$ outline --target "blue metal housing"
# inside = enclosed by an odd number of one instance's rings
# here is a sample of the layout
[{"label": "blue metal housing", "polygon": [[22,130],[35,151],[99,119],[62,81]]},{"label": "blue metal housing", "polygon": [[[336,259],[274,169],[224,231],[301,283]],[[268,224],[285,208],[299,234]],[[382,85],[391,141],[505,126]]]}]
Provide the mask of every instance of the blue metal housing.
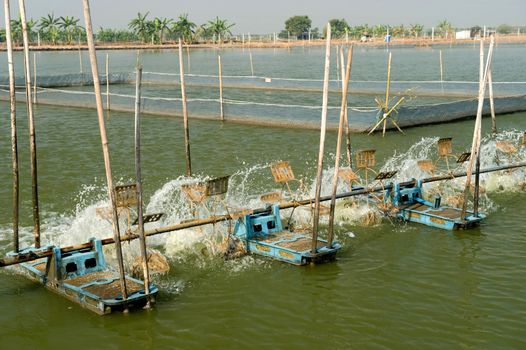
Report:
[{"label": "blue metal housing", "polygon": [[238,220],[235,225],[234,234],[245,242],[246,248],[248,252],[273,258],[282,261],[297,265],[305,265],[311,263],[316,263],[334,260],[335,256],[341,245],[337,242],[333,242],[331,247],[327,246],[327,241],[322,239],[318,239],[316,252],[314,255],[311,250],[312,242],[312,238],[307,234],[288,231],[283,229],[280,213],[279,205],[276,204],[270,207],[268,212],[257,214],[252,214],[246,215]]},{"label": "blue metal housing", "polygon": [[107,314],[115,310],[121,310],[136,306],[142,306],[148,301],[153,302],[159,288],[150,283],[148,296],[145,292],[143,281],[125,275],[127,291],[127,296],[125,300],[121,294],[119,274],[108,269],[104,256],[100,240],[91,239],[91,248],[76,250],[62,254],[61,249],[53,246],[49,246],[42,248],[27,248],[19,252],[23,254],[29,254],[37,252],[53,250],[53,256],[20,265],[29,273],[31,278],[41,283],[47,288],[98,314]]},{"label": "blue metal housing", "polygon": [[413,187],[407,187],[401,188],[399,184],[394,184],[393,190],[386,190],[384,194],[384,201],[390,201],[398,210],[396,215],[400,220],[419,223],[430,226],[448,230],[463,229],[472,227],[480,223],[487,216],[481,212],[476,215],[473,212],[467,211],[468,215],[464,218],[461,217],[461,210],[453,207],[441,205],[441,197],[436,195],[432,202],[423,199],[422,190],[422,183],[419,179]]}]

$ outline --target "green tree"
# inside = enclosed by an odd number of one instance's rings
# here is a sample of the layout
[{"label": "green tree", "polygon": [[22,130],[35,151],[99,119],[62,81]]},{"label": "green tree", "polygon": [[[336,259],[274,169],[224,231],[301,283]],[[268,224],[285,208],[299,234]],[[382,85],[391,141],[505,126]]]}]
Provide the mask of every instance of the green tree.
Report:
[{"label": "green tree", "polygon": [[401,25],[395,26],[392,29],[392,35],[398,37],[404,37],[406,33],[406,30],[404,25],[402,23]]},{"label": "green tree", "polygon": [[424,29],[424,26],[421,24],[411,24],[409,30],[410,34],[415,37],[415,38],[420,36]]},{"label": "green tree", "polygon": [[311,19],[307,16],[293,16],[286,20],[285,25],[285,31],[291,35],[297,38],[304,37],[306,32],[307,34],[311,28],[312,23]]},{"label": "green tree", "polygon": [[[11,20],[11,29],[13,40],[15,44],[20,43],[23,41],[22,29],[22,22],[20,16],[18,20]],[[26,21],[26,25],[29,43],[30,42],[31,44],[34,31],[35,26],[36,28],[37,22],[32,19],[30,19]]]},{"label": "green tree", "polygon": [[451,23],[446,20],[444,20],[440,22],[439,23],[437,26],[438,31],[441,35],[446,37],[447,38],[451,33],[453,29]]},{"label": "green tree", "polygon": [[58,23],[60,27],[64,32],[66,39],[67,44],[71,44],[75,35],[78,34],[81,28],[77,23],[81,20],[71,16],[72,17],[66,16],[64,17],[60,17],[59,19],[59,23]]},{"label": "green tree", "polygon": [[501,24],[496,28],[496,32],[500,34],[510,34],[512,31],[512,27],[510,25],[506,24]]},{"label": "green tree", "polygon": [[380,24],[373,26],[372,31],[373,35],[377,37],[383,37],[388,34],[387,33],[389,28],[387,25]]},{"label": "green tree", "polygon": [[477,36],[481,36],[483,28],[477,25],[470,28],[470,37],[473,38]]},{"label": "green tree", "polygon": [[171,29],[171,31],[177,38],[181,38],[185,43],[191,43],[193,40],[195,34],[196,24],[192,22],[188,19],[188,14],[184,14],[179,16],[177,21],[175,21]]},{"label": "green tree", "polygon": [[54,45],[55,45],[60,34],[59,27],[60,22],[58,18],[55,18],[53,12],[45,17],[41,17],[39,23],[40,21],[39,28],[39,32]]},{"label": "green tree", "polygon": [[231,28],[236,24],[228,24],[227,20],[219,19],[221,18],[217,17],[214,20],[208,21],[207,25],[207,29],[210,34],[215,35],[218,39],[219,37],[224,38],[228,35],[232,35],[230,28]]},{"label": "green tree", "polygon": [[156,17],[153,22],[154,22],[154,27],[156,31],[154,36],[158,39],[158,43],[163,44],[164,33],[170,30],[170,25],[172,22],[172,20],[167,18],[160,18]]},{"label": "green tree", "polygon": [[[337,38],[341,38],[345,37],[346,33],[349,32],[350,28],[348,24],[345,19],[331,19],[329,22],[331,26],[331,33],[332,37]],[[326,34],[326,27],[324,30],[324,37]]]},{"label": "green tree", "polygon": [[132,19],[129,24],[129,28],[133,30],[136,35],[140,38],[143,43],[147,42],[150,37],[149,34],[150,29],[149,22],[147,19],[149,12],[146,12],[144,15],[139,12],[136,18]]}]

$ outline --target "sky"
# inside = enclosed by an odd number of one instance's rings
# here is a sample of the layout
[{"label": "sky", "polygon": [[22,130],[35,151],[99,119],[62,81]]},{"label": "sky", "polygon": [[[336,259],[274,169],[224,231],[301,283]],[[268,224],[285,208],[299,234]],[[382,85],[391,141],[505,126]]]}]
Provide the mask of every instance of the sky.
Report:
[{"label": "sky", "polygon": [[[330,18],[344,18],[351,26],[363,24],[375,25],[379,23],[391,25],[404,24],[422,24],[427,27],[435,26],[440,21],[446,19],[456,28],[466,28],[476,25],[496,26],[504,23],[512,25],[526,25],[526,0],[349,0],[262,0],[256,1],[242,0],[90,0],[94,28],[126,28],[130,20],[137,16],[137,12],[150,12],[150,17],[160,17],[177,18],[179,14],[187,13],[191,21],[201,24],[217,16],[236,24],[231,31],[235,34],[247,33],[260,34],[278,32],[283,29],[285,20],[294,15],[307,15],[312,19],[313,27],[322,28]],[[26,11],[29,17],[36,19],[53,12],[57,16],[74,16],[80,19],[83,26],[82,0],[26,0]],[[11,0],[11,17],[18,16],[18,0]],[[0,25],[4,25],[4,16],[1,16]]]}]

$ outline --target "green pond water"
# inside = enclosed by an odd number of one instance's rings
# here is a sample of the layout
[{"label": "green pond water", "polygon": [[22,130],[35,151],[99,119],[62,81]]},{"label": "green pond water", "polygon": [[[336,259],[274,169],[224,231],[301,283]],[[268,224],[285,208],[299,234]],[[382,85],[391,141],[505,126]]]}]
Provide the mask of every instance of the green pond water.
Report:
[{"label": "green pond water", "polygon": [[[352,211],[340,210],[336,227],[337,239],[345,245],[335,262],[323,265],[298,267],[253,256],[226,261],[209,253],[203,256],[201,234],[189,230],[153,237],[147,242],[170,258],[171,272],[155,279],[161,290],[154,310],[99,317],[27,280],[12,268],[0,270],[0,348],[45,348],[178,348],[182,349],[231,348],[444,349],[521,349],[526,347],[526,264],[525,207],[526,193],[520,187],[524,171],[482,177],[487,191],[483,196],[482,208],[489,216],[477,229],[453,232],[384,220],[377,226],[364,226]],[[95,208],[105,203],[105,178],[95,110],[40,105],[35,107],[43,243],[68,244],[111,235],[111,226],[95,216]],[[232,175],[227,202],[238,207],[259,207],[258,195],[279,188],[273,181],[267,165],[279,159],[290,160],[297,178],[304,178],[311,187],[315,173],[320,131],[252,126],[208,121],[190,120],[193,169],[197,177]],[[144,116],[142,126],[144,199],[150,211],[161,210],[167,213],[162,224],[174,223],[188,217],[188,206],[179,190],[184,170],[184,157],[182,121],[176,117]],[[389,132],[386,137],[353,135],[353,149],[376,148],[378,164],[398,169],[400,180],[424,175],[416,168],[416,160],[436,156],[437,137],[453,137],[456,154],[470,149],[474,121],[467,121],[408,129],[405,135]],[[107,123],[114,179],[122,184],[133,180],[133,114],[113,111]],[[0,102],[0,181],[0,256],[11,250],[11,168],[8,103]],[[18,104],[21,173],[21,220],[23,245],[31,244],[32,224],[27,128],[25,105]],[[497,116],[501,137],[516,143],[526,128],[526,112]],[[510,67],[509,60],[520,62],[525,47],[499,47],[499,51],[510,50],[508,64],[500,62],[502,71],[519,80],[526,80],[522,69]],[[75,54],[46,53],[50,69],[75,71]],[[330,179],[337,135],[331,132],[327,135],[324,192],[330,191]],[[312,76],[321,75],[321,59],[313,49],[293,53],[312,66]],[[476,59],[478,51],[470,47],[446,49],[453,58]],[[493,141],[484,138],[482,166],[495,165]],[[144,53],[145,63],[168,62],[167,52]],[[260,50],[260,56],[268,55],[293,67],[289,54]],[[134,52],[116,52],[123,67],[133,67]],[[363,50],[364,54],[382,61],[386,50]],[[137,245],[123,245],[128,259],[137,253]],[[411,57],[423,51],[412,49],[397,49],[401,55]],[[423,68],[408,71],[422,78],[428,74]],[[484,135],[490,131],[490,120],[483,119]],[[477,71],[458,70],[474,80]],[[202,50],[195,55],[216,55],[212,50]],[[245,55],[241,50],[229,54],[240,59]],[[107,258],[112,261],[113,250],[107,250]],[[447,190],[458,190],[461,181]],[[517,155],[524,162],[524,148]],[[205,59],[200,67],[207,74]],[[501,154],[501,163],[509,160]]]}]

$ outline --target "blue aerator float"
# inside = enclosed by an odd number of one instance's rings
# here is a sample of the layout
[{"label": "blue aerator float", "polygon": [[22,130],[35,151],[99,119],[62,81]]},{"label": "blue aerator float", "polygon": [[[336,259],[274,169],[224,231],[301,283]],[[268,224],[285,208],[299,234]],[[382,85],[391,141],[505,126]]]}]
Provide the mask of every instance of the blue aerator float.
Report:
[{"label": "blue aerator float", "polygon": [[90,239],[91,247],[63,253],[60,248],[52,246],[40,248],[26,248],[15,255],[38,255],[39,251],[53,251],[52,256],[25,263],[20,266],[29,273],[31,279],[35,280],[47,288],[88,309],[100,315],[108,314],[113,311],[124,310],[133,307],[139,307],[155,301],[158,289],[154,284],[149,284],[149,294],[145,294],[145,286],[143,281],[125,275],[127,295],[124,299],[121,291],[119,274],[111,270],[107,267],[100,240]]},{"label": "blue aerator float", "polygon": [[280,213],[279,205],[273,204],[266,212],[255,214],[249,214],[242,217],[237,220],[234,230],[234,235],[241,239],[245,244],[247,252],[268,257],[292,264],[297,265],[306,265],[312,263],[321,263],[334,260],[337,252],[341,247],[340,243],[334,241],[330,247],[326,240],[318,238],[315,252],[312,251],[312,237],[305,233],[293,232],[283,228]]},{"label": "blue aerator float", "polygon": [[465,229],[478,225],[482,220],[486,218],[486,214],[480,213],[476,214],[470,211],[466,211],[466,216],[462,219],[462,210],[457,208],[441,205],[441,196],[435,195],[433,202],[423,199],[422,186],[422,180],[418,180],[411,186],[401,187],[398,183],[393,185],[391,189],[386,190],[384,194],[384,201],[393,205],[397,209],[396,217],[404,221],[413,222],[448,230]]}]

